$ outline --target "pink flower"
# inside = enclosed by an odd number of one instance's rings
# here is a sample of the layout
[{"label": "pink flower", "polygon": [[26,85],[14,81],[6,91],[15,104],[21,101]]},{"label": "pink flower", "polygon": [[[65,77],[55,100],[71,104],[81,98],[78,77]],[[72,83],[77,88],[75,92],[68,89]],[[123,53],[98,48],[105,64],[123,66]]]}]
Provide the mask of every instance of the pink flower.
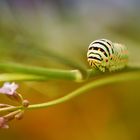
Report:
[{"label": "pink flower", "polygon": [[17,87],[18,89],[18,85],[13,82],[14,83],[5,82],[7,83],[4,83],[3,87],[0,88],[0,93],[8,95],[14,95],[14,92],[15,94]]},{"label": "pink flower", "polygon": [[7,128],[5,129],[9,128],[9,125],[8,127],[7,122],[4,117],[0,117],[0,128]]}]

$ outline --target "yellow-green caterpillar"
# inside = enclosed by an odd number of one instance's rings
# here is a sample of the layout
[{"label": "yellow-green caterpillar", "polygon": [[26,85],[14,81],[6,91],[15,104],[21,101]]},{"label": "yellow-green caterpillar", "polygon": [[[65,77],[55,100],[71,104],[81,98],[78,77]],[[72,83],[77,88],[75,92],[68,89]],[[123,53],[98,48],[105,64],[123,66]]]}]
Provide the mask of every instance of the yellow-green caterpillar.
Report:
[{"label": "yellow-green caterpillar", "polygon": [[121,45],[123,44],[114,43],[109,40],[105,39],[98,39],[100,40],[96,40],[91,43],[88,48],[87,57],[89,64],[91,67],[98,68],[100,71],[105,72],[106,70],[113,71],[117,70],[122,69],[127,65],[128,61],[128,51],[126,47],[127,46]]}]

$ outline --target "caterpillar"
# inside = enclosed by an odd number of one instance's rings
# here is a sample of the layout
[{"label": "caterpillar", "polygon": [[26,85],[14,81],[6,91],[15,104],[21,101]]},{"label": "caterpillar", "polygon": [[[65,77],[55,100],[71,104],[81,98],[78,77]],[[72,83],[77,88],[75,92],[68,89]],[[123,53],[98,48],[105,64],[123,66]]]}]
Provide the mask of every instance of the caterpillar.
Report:
[{"label": "caterpillar", "polygon": [[107,70],[111,72],[117,70],[122,69],[127,65],[128,61],[128,51],[126,47],[126,46],[123,45],[118,43],[114,43],[107,39],[98,39],[100,40],[96,40],[91,43],[88,48],[87,57],[88,62],[91,67],[94,68],[98,69],[103,72],[107,71]]}]

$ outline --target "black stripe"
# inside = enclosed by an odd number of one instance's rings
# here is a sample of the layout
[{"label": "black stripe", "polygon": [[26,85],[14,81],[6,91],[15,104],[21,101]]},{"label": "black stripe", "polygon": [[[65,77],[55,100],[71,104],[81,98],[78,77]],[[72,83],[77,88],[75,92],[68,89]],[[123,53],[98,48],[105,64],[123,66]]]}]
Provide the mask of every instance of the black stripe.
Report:
[{"label": "black stripe", "polygon": [[114,46],[112,46],[112,54],[114,54]]},{"label": "black stripe", "polygon": [[88,58],[97,60],[101,61],[102,60],[96,57],[90,56]]},{"label": "black stripe", "polygon": [[93,45],[97,43],[98,44],[103,45],[107,50],[110,57],[110,52],[108,48],[104,43],[96,41],[96,42],[93,43]]},{"label": "black stripe", "polygon": [[101,41],[103,41],[107,43],[107,44],[111,46],[111,44],[106,40],[102,39]]},{"label": "black stripe", "polygon": [[91,52],[87,55],[94,54],[100,56],[100,57],[102,61],[102,56],[98,53]]},{"label": "black stripe", "polygon": [[93,47],[95,51],[96,50],[100,49],[101,53],[102,51],[107,58],[107,52],[106,54],[105,50],[101,49],[103,48],[91,46],[89,49],[90,51]]},{"label": "black stripe", "polygon": [[92,46],[87,49],[90,50],[91,50],[95,47]]},{"label": "black stripe", "polygon": [[104,40],[100,40],[106,42],[107,44],[111,46],[112,54],[114,54],[114,51],[111,44],[106,40],[102,39]]}]

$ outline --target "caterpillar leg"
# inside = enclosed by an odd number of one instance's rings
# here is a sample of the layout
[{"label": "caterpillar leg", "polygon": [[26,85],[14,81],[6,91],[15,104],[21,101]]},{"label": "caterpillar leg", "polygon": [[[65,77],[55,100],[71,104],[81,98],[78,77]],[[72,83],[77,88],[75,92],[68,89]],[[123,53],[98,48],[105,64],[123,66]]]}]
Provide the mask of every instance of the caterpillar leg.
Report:
[{"label": "caterpillar leg", "polygon": [[100,66],[99,69],[100,71],[105,72],[105,67]]}]

